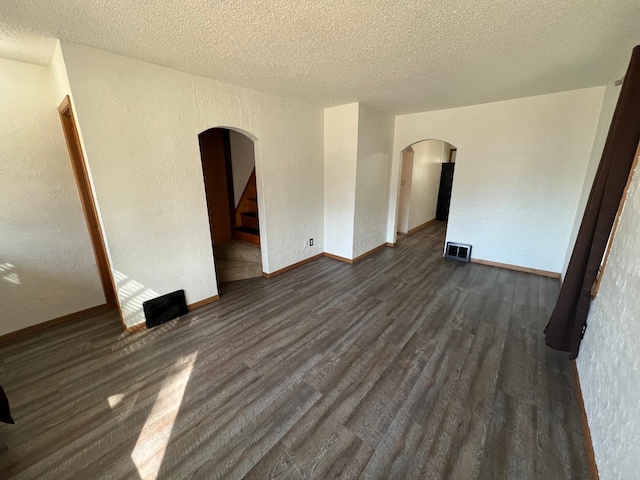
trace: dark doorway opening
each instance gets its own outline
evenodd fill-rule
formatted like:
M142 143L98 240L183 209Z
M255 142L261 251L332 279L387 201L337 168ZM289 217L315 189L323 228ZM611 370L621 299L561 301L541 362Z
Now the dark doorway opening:
M216 267L217 280L219 284L255 277L262 276L262 263L260 247L260 231L258 209L258 194L255 170L255 153L253 140L239 132L224 128L213 128L199 134L199 140L209 220L210 231Z
M437 206L436 211L436 220L443 221L448 221L450 207L454 173L455 167L455 154L458 150L452 147L449 152L449 161L446 163L442 163L441 170L440 181Z
M446 141L435 139L428 139L411 144L402 150L400 178L400 187L398 193L398 212L396 230L399 236L411 234L437 221L448 222L457 149Z

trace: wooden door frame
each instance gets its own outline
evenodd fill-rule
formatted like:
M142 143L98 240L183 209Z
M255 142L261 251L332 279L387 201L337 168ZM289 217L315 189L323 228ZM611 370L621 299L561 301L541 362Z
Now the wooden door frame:
M229 130L222 127L216 127L205 130L198 135L198 141L199 145L205 195L207 202L207 209L214 259L215 257L215 247L218 246L214 239L214 226L212 214L219 213L216 218L221 218L228 219L229 235L228 241L234 238L236 224L235 217L235 206L232 171L230 139ZM210 171L211 166L217 166L220 170L224 169L224 175L220 174L220 178L224 177L223 182L226 187L227 193L223 200L220 196L216 200L212 194L215 189L211 189L209 183L213 178ZM211 136L219 133L221 142L220 148L216 151L222 155L212 155L212 147L214 140ZM226 208L214 212L211 206L211 202L218 205L222 202L226 202Z
M233 172L231 152L230 131L229 129L222 129L224 145L225 165L226 169L227 183L229 210L229 214L232 232L232 237L234 236L236 225L235 198L233 179ZM254 169L255 167L255 158L254 160Z
M71 164L93 250L96 263L99 274L106 303L109 307L121 309L117 298L115 284L99 219L96 205L79 137L70 98L67 94L58 108L59 114Z

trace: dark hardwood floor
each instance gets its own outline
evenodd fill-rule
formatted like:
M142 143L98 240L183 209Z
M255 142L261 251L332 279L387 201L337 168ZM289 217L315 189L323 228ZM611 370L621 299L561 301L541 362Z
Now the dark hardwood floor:
M103 315L48 330L0 347L0 379L10 399L16 425L0 425L0 478L29 479L155 479L312 478L588 479L588 470L570 361L543 345L541 334L557 294L557 280L480 265L443 260L444 224L436 224L351 266L325 257L272 279L250 279L226 285L220 301L153 330L126 336L114 315Z

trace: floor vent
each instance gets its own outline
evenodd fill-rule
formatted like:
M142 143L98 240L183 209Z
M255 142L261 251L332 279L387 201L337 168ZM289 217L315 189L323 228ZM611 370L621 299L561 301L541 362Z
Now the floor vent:
M447 242L445 252L445 258L465 262L470 262L472 245L458 244L460 243Z
M143 302L143 308L145 315L147 328L151 328L162 324L168 321L188 313L184 290L180 290Z

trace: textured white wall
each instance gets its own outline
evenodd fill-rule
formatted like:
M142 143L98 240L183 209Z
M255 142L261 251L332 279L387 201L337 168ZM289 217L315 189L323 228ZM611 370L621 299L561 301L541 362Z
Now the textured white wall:
M409 227L409 219L411 195L411 190L414 152L411 146L402 151L402 154L398 206L397 232L405 234L408 233Z
M458 147L450 213L446 240L473 244L474 258L556 272L562 269L596 129L604 87L593 88L461 108L398 116L396 120L387 241L394 241L401 151L409 145L427 138L439 138Z
M640 295L640 192L640 174L636 172L623 211L597 298L592 302L588 325L577 362L588 420L591 431L597 466L602 480L637 480L640 467L640 340Z
M442 167L441 164L448 161L449 146L446 142L439 140L426 140L413 145L414 152L408 230L415 228L429 221L435 219Z
M51 77L55 99L58 106L67 95L71 96L71 91L63 56L60 42L58 41L55 48L51 61L50 69L51 73Z
M324 251L349 259L353 259L354 231L358 140L359 104L355 103L324 109Z
M367 252L385 243L386 225L388 199L390 159L393 145L393 138L394 118L380 111L361 104L359 110L355 210L355 226L353 254L354 258Z
M606 86L601 107L597 128L590 156L574 221L561 274L564 279L571 256L575 242L594 179L602 154L620 91L622 86L615 86L615 81L623 76L626 70L627 64L613 78Z
M233 86L63 41L62 47L76 112L110 251L119 297L127 326L143 322L141 303L147 298L184 288L189 304L217 294L217 290L197 135L211 127L226 127L245 132L255 140L256 161L264 271L270 273L323 251L323 199L322 110L316 107ZM316 238L315 247L304 247L304 239Z
M255 165L254 143L252 139L238 132L230 130L230 144L232 164L234 193L235 206L237 207Z
M0 59L0 146L0 302L1 308L0 335L95 306L105 302L93 254L61 128L49 68Z
M325 252L352 259L385 243L385 238L390 160L393 138L394 118L380 111L358 103L354 103L325 109L324 114L324 202Z

